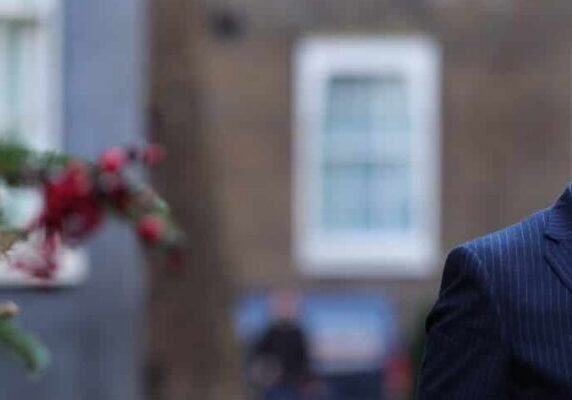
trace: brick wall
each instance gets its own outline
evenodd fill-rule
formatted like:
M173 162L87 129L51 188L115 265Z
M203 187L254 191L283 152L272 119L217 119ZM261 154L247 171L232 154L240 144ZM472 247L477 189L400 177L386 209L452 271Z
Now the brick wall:
M451 0L416 1L342 0L321 1L317 0L207 0L197 3L200 8L200 68L196 71L201 103L202 128L210 144L222 248L235 281L240 289L300 282L307 287L370 288L388 293L397 301L404 328L409 328L418 316L418 307L433 297L437 288L441 266L436 266L434 277L424 280L397 280L380 278L366 281L313 280L299 274L292 258L291 171L291 48L298 38L311 33L425 33L435 36L443 45L443 152L442 233L444 253L456 243L516 221L535 209L547 206L557 197L569 178L570 152L570 114L572 38L572 3L567 1Z

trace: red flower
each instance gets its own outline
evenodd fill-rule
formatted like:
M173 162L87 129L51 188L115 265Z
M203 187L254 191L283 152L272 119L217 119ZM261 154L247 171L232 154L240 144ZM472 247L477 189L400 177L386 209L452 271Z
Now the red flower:
M98 226L102 219L103 211L95 194L94 188L87 167L81 163L71 162L60 176L46 183L44 187L44 208L38 222L32 228L44 226L48 234L60 233L64 239L78 240L90 233Z
M116 210L123 213L131 206L131 194L123 176L121 174L103 173L98 175L98 187L105 200Z
M118 211L123 212L127 211L131 204L131 195L127 188L123 185L119 185L111 190L108 196L109 196L110 204L118 210Z
M166 227L163 219L155 215L149 215L142 218L139 222L137 227L137 231L139 236L144 242L149 243L156 243L163 235L165 231Z
M128 159L128 154L126 150L122 148L118 147L114 147L104 152L101 156L98 162L100 169L106 172L115 173L119 172L125 165Z

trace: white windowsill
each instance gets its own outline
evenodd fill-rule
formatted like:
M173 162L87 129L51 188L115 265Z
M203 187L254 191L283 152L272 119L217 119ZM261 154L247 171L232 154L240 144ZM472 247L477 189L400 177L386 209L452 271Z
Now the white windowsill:
M430 240L397 238L391 239L358 239L352 240L347 238L333 239L321 239L300 241L297 246L298 264L304 273L312 276L351 277L371 277L378 276L396 278L407 278L424 277L431 272L435 265L440 262L440 250L431 245L436 242Z
M80 249L64 249L59 258L59 268L56 275L53 280L45 281L31 278L24 273L13 268L4 260L0 261L0 288L7 287L13 288L38 287L60 287L75 286L84 283L88 277L89 273L89 258L86 250Z

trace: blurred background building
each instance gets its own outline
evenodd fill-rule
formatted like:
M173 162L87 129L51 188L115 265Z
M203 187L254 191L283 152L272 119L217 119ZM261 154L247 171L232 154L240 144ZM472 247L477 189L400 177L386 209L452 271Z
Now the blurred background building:
M444 255L455 244L516 221L536 209L550 205L569 179L571 162L572 4L564 0L537 2L526 0L353 0L155 0L68 2L53 0L0 0L0 122L7 133L19 129L22 135L90 158L106 146L143 140L145 132L166 145L171 157L154 177L188 231L188 268L182 277L175 278L153 268L145 286L141 259L128 236L116 229L105 230L89 251L89 276L84 283L50 293L6 289L26 310L24 322L44 336L54 351L54 365L46 377L33 385L2 364L5 397L27 399L134 399L146 395L160 399L235 399L241 389L241 356L235 337L254 314L265 320L267 292L284 288L295 289L300 297L309 337L347 323L350 328L330 333L341 346L364 339L364 326L387 337L392 347L384 357L402 357L411 354L425 314L436 296ZM322 332L311 323L328 311L346 309L339 304L355 304L346 313L330 314ZM383 323L361 324L372 306L387 317ZM63 135L51 140L46 125ZM147 320L147 335L140 327Z
M151 98L154 121L152 131L178 149L199 142L212 198L210 210L225 275L238 295L255 290L293 284L302 290L341 293L371 292L384 295L395 306L400 334L405 348L420 329L421 319L435 297L444 255L453 245L515 221L535 209L547 206L558 196L570 176L570 22L572 8L563 2L537 3L526 1L214 1L193 2L171 1L152 7L156 45L153 55L155 91ZM180 165L172 169L173 186L189 182L173 171L185 169ZM188 183L187 199L192 200L195 183Z

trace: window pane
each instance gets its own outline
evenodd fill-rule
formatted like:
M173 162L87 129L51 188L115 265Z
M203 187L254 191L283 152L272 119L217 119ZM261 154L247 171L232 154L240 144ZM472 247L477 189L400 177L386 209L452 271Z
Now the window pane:
M405 231L410 228L411 220L410 197L410 170L406 165L396 166L380 166L375 171L371 181L372 189L369 196L371 215L371 225L375 228L381 228L394 231Z
M367 228L368 221L367 208L367 203L368 181L370 180L371 166L367 164L345 165L327 165L324 171L324 185L323 196L324 200L323 215L324 227L328 230L362 230Z
M371 134L374 128L374 121L372 109L374 104L372 97L372 88L369 84L368 79L364 80L359 78L345 77L332 78L329 87L329 92L327 98L327 107L325 115L325 130L324 134L325 156L327 160L363 160L369 157L369 147Z
M405 81L399 77L385 76L348 76L336 76L330 80L327 94L323 138L323 221L324 230L403 231L410 227L410 124Z
M25 81L24 54L24 43L26 39L28 28L24 25L18 22L4 22L0 24L0 89L0 136L14 138L21 137L21 129L26 113L23 89Z

